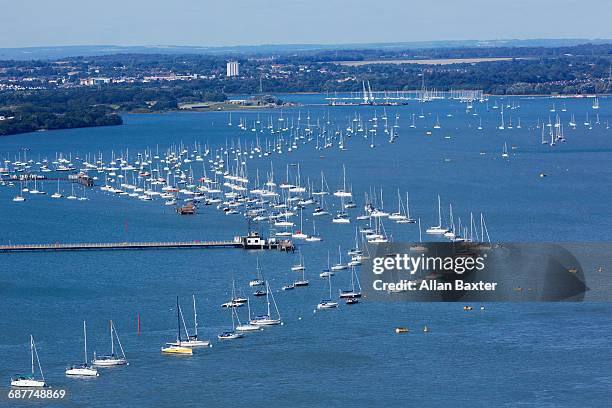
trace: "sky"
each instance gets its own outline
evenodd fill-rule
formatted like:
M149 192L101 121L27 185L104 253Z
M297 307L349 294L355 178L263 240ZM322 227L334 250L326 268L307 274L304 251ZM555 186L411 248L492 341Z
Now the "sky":
M209 46L276 44L326 44L460 40L572 38L612 38L612 0L417 0L186 0L53 0L0 0L0 48L63 45L176 45Z

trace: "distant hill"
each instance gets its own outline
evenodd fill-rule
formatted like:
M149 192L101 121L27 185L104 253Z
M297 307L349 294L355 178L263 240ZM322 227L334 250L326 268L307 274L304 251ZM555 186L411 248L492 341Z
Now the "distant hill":
M243 54L287 54L307 51L330 50L365 49L413 49L479 47L555 47L570 46L588 43L597 44L612 43L612 39L532 39L524 40L508 39L506 40L469 40L383 43L325 44L276 44L211 47L197 46L128 46L106 45L58 46L15 48L0 48L0 60L21 60L56 59L79 56L95 56L117 54L213 54L220 55Z

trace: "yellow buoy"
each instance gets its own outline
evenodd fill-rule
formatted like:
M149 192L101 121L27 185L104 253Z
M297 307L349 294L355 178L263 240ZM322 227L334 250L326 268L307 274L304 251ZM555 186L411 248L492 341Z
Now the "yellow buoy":
M409 331L409 329L405 327L398 327L394 329L397 334L408 333Z

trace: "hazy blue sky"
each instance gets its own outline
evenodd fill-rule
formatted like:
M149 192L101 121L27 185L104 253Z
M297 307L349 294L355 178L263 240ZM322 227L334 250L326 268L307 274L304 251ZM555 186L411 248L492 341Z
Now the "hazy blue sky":
M103 0L99 1L77 0L0 0L0 47L103 44L130 45L248 45L257 44L382 42L462 39L553 38L612 38L612 0L418 0L233 0Z

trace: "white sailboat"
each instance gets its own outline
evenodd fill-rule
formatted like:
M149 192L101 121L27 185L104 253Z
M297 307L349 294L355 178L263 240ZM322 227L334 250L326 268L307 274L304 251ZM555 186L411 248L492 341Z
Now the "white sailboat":
M301 209L300 212L300 230L297 231L292 234L292 237L295 239L305 239L309 236L303 232L303 209Z
M198 329L197 310L196 306L195 295L192 295L193 306L194 318L194 334L190 335L183 319L183 326L184 326L187 338L184 340L182 340L178 343L168 343L172 345L192 348L201 347L210 347L210 340L203 340L198 337ZM237 300L233 299L234 303ZM183 317L181 311L181 318Z
M95 377L99 375L97 368L93 367L88 364L87 349L87 336L86 323L87 322L83 321L84 347L84 363L76 365L70 367L65 370L65 374L69 376L86 377Z
M56 199L62 198L64 196L60 193L60 189L59 178L58 181L57 191L51 195L51 198Z
M324 299L318 304L317 305L317 310L322 310L333 309L338 307L338 302L334 302L332 299L331 277L332 276L328 276L327 278L329 286L329 297L325 299Z
M348 268L348 266L342 262L342 253L340 245L338 248L339 252L339 262L331 267L331 271L336 271L343 270Z
M238 320L239 324L235 327L235 331L243 332L247 332L261 330L259 326L248 323L244 324L241 323L239 319ZM251 319L251 315L250 300L247 299L248 317L248 318L249 323ZM238 317L237 314L236 312L236 317Z
M235 321L234 316L236 312L235 308L231 308L232 326L232 330L230 331L231 330L224 331L217 336L219 340L229 340L238 339L243 337L245 336L241 333L235 331Z
M96 356L96 354L94 351L94 357L92 361L93 364L99 366L109 366L128 365L128 363L118 335L114 327L113 321L111 319L109 322L110 327L111 349L111 355ZM115 352L115 338L117 341L121 354L116 356Z
M46 387L47 385L45 381L34 341L32 335L30 335L31 366L31 375L18 375L12 378L11 379L11 387ZM34 360L35 356L37 362L41 378L42 379L35 379L35 369Z
M342 299L357 298L361 298L362 294L361 292L361 288L354 266L351 269L351 289L347 290L341 290L339 293L339 297Z
M501 156L503 158L508 158L509 156L507 147L507 143L505 141Z
M432 235L442 235L448 231L447 228L442 227L441 205L440 195L438 195L438 224L437 226L433 226L427 229L425 233Z
M21 193L17 195L12 199L12 201L17 202L22 202L26 201L26 199ZM20 192L27 191L23 188L23 184L21 182L20 187Z
M402 219L397 220L396 223L401 224L412 224L416 223L416 219L411 218L410 214L409 201L409 196L407 191L406 196L406 213L404 218Z
M304 256L300 255L300 259L299 263L292 266L291 267L291 271L297 272L301 271L305 269L303 257Z
M330 264L330 254L328 250L327 263L327 269L325 269L318 275L322 278L326 278L334 275L334 273L331 269Z
M405 216L402 211L403 207L402 199L401 198L400 192L399 188L397 192L398 198L398 208L397 212L392 213L387 217L391 220L397 220L395 221L407 219L406 218L406 214Z
M251 324L260 326L277 325L281 324L282 322L278 307L275 301L274 296L269 287L268 283L266 281L266 292L267 310L267 314L254 317L250 322ZM271 297L275 310L276 314L276 318L273 318L271 314L271 306L270 299Z
M296 287L304 287L309 285L308 279L307 281L305 278L305 268L302 268L301 271L302 276L301 279L294 281L293 286Z
M346 172L344 164L343 166L343 185L342 189L340 189L334 192L333 195L337 197L351 197L352 193L349 191L347 191L346 184Z
M259 262L257 258L256 264L257 274L257 278L254 279L249 282L249 286L252 287L261 286L265 283L263 279L259 265Z
M313 220L313 234L309 236L305 239L305 241L310 242L318 242L323 240L323 238L316 233L316 227L314 219Z

